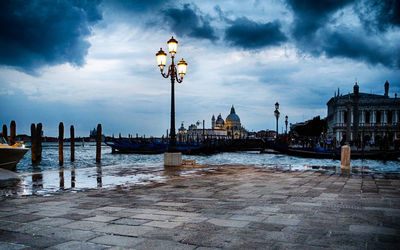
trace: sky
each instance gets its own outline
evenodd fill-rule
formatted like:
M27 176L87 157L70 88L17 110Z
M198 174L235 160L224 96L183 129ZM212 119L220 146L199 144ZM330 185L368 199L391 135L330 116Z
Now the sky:
M149 0L145 1L129 0L90 1L70 0L1 0L0 6L0 123L9 125L12 119L17 122L17 134L30 134L30 124L42 122L45 136L57 136L59 121L67 128L74 124L76 136L89 136L89 130L101 123L105 135L132 134L159 136L165 134L170 124L171 85L169 80L161 77L155 55L160 48L167 52L167 42L173 35L179 43L176 59L184 58L188 65L187 74L182 82L175 85L176 109L176 128L183 120L185 127L205 119L207 129L211 125L211 116L221 114L225 119L233 105L244 127L249 131L275 128L274 104L279 101L281 116L278 129L282 130L285 116L289 116L289 123L301 122L319 115L323 118L327 113L326 104L339 88L342 95L352 91L356 80L364 93L383 94L385 80L390 82L389 96L400 92L400 0L354 0L246 0L236 1L218 0L187 1Z

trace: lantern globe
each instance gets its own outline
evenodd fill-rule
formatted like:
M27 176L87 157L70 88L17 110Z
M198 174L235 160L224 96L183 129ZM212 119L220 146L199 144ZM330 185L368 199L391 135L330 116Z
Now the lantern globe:
M173 56L175 55L177 51L178 42L172 35L172 38L167 42L169 53Z
M182 60L178 62L177 67L178 65L178 73L181 77L182 79L186 73L187 68L187 64L184 60L183 57Z
M163 48L160 48L160 52L159 50L157 54L156 52L157 64L160 68L161 69L163 69L166 65L167 54L161 49Z
M279 109L279 103L277 101L275 104L275 109Z

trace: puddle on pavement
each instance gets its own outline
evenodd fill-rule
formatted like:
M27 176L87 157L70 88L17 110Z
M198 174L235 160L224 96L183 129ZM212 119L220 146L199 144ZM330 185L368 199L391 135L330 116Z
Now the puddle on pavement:
M21 181L5 188L0 188L0 196L50 195L66 191L70 191L75 192L90 189L109 189L125 185L144 185L156 182L164 182L170 179L194 175L202 171L203 175L205 171L211 173L222 167L227 167L227 165L215 165L203 168L171 168L165 169L162 165L146 169L143 165L115 165L103 166L99 165L95 167L79 168L74 168L54 170L26 173L20 173ZM283 171L311 171L324 173L341 175L362 176L369 175L375 178L399 178L400 174L397 172L389 172L381 173L374 171L367 167L353 167L348 171L343 171L339 166L316 166L304 165L303 167L288 165L262 164L264 165L250 165L256 168Z

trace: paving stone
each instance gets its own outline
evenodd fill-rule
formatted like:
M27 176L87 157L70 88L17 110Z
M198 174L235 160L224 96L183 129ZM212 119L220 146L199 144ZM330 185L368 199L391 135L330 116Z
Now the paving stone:
M257 230L270 231L280 231L286 227L286 225L277 224L273 224L260 222L252 222L249 224L249 228L253 228Z
M105 227L95 228L94 231L112 234L130 236L139 236L143 234L152 230L153 230L153 228L145 226L134 226L122 225L118 225L110 224Z
M250 211L263 213L266 214L273 214L277 212L280 208L278 206L274 205L272 206L249 206L245 208L245 209Z
M130 217L132 218L141 219L154 220L158 220L162 221L171 219L173 216L166 215L150 214L137 214L133 216Z
M135 219L126 218L122 218L114 221L111 222L114 224L118 224L127 225L136 226L144 224L144 223L149 222L149 220Z
M142 225L147 226L149 226L163 228L174 228L179 226L184 223L183 222L169 221L151 221L144 224Z
M207 222L211 223L215 225L227 227L244 227L248 225L249 223L248 221L230 220L220 219L212 218L214 219L209 219Z
M223 248L206 247L197 247L196 250L219 250Z
M98 210L110 212L115 212L120 211L125 209L127 208L121 207L106 206L104 207L100 207L95 210Z
M69 223L73 222L73 220L62 218L56 218L52 217L54 218L45 218L31 222L34 224L42 225L55 226L60 226L65 225Z
M209 218L197 216L191 217L183 217L177 216L179 217L175 217L171 219L170 220L170 221L183 222L188 222L195 223L202 222L208 219Z
M65 225L61 227L73 229L90 230L101 227L104 227L108 225L105 223L94 221L77 221Z
M309 206L314 207L321 206L321 203L313 202L294 202L292 203L291 204L291 205L300 206Z
M80 241L85 241L89 239L93 238L99 235L99 233L94 232L75 229L49 227L47 227L40 231L37 231L36 234L39 235L46 236L57 239Z
M187 205L185 204L187 203L171 202L158 202L153 205L161 206L174 207L179 207Z
M144 239L133 237L122 236L114 235L105 235L90 240L90 242L97 243L105 245L109 245L121 247L135 248L136 250L136 246L140 243L144 241Z
M166 215L178 216L187 217L194 217L199 216L202 214L198 213L187 212L179 211L161 210L156 210L158 211L154 212L155 214Z
M60 239L55 239L51 237L37 235L33 235L20 233L3 231L0 231L0 242L16 243L17 244L22 245L26 245L31 247L40 248L46 248L60 243Z
M108 222L118 219L118 217L114 217L99 215L97 215L93 217L85 218L84 220L100 222Z
M2 217L1 220L11 221L16 222L21 222L25 223L30 222L44 218L42 216L32 215L21 214L17 214L15 215L14 215L6 217Z
M109 248L106 246L87 242L73 241L69 241L64 243L63 243L47 248L47 249L51 250L55 250L74 249L82 249L97 250Z
M298 225L300 221L301 220L291 218L287 218L282 216L269 216L265 221L265 222L274 224L291 225Z
M350 225L349 230L351 231L349 232L361 233L380 234L396 235L397 234L396 229L384 227L380 227L367 225Z
M28 246L20 244L4 242L0 242L0 249L15 250L21 249L28 248Z
M36 215L46 217L61 217L67 214L67 210L41 210L43 211L39 211L34 214Z
M139 250L141 249L145 250L149 249L156 250L164 250L162 249L176 250L180 249L185 250L191 250L196 248L196 246L178 243L173 241L159 240L151 239L147 239L138 245L134 248Z
M181 242L192 234L192 232L188 230L182 229L178 227L173 230L172 230L168 228L154 228L154 230L152 230L140 236L140 237L152 239L157 239L170 241Z
M234 215L229 218L229 219L236 220L244 221L255 222L261 222L265 217L252 216L248 215Z

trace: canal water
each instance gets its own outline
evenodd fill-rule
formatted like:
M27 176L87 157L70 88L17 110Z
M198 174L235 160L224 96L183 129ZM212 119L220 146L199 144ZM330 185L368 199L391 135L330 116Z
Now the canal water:
M123 185L139 185L151 182L158 182L167 179L163 170L163 155L111 154L111 148L107 146L102 146L102 160L100 164L95 163L96 148L94 144L87 144L75 148L75 162L71 163L69 159L70 155L69 147L64 146L64 164L61 168L58 163L58 148L55 143L43 146L42 159L40 164L36 166L32 165L30 151L24 156L17 166L16 172L21 176L21 182L9 188L0 188L0 196L31 195L50 195L68 190L73 192L86 189L99 188L111 188ZM303 158L278 154L261 154L257 152L235 152L233 153L223 153L207 156L183 156L184 159L195 159L197 164L212 165L251 165L258 168L278 169L286 171L322 171L340 174L340 160ZM400 161L352 160L352 175L372 175L376 177L400 177ZM180 171L180 174L189 174L196 170Z

